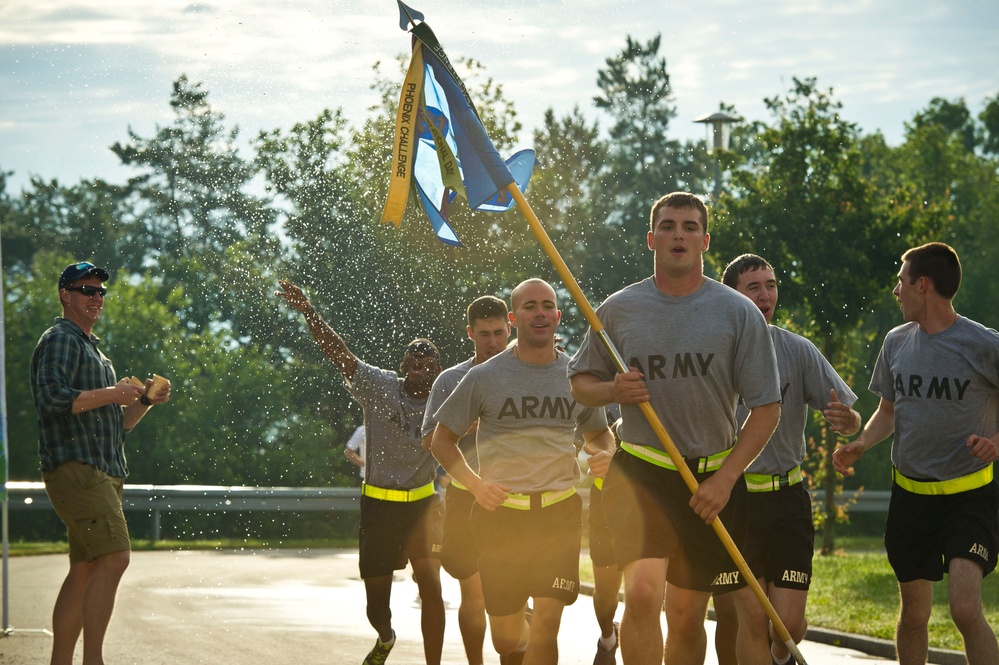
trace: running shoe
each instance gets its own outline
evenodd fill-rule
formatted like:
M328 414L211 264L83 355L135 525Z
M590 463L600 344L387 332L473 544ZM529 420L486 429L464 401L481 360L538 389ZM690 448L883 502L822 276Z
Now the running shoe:
M394 645L395 641L395 634L393 630L393 637L390 644L383 644L380 639L376 640L376 644L363 661L362 665L384 665L388 656Z
M616 665L616 653L619 643L619 624L614 623L615 645L610 649L604 649L599 639L598 640L597 651L592 665Z

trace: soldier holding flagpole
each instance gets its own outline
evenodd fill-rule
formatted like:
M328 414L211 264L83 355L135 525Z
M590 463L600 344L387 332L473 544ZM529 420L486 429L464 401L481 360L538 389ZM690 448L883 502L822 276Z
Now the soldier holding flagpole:
M629 372L619 372L591 328L568 368L574 396L583 404L601 406L615 402L621 404L622 422L617 430L622 442L604 482L603 499L618 563L624 567L625 605L620 631L622 657L630 665L659 665L665 656L666 665L702 664L706 653L705 613L711 593L732 593L740 616L739 653L746 665L770 665L765 613L729 553L707 525L720 516L740 543L746 526L744 470L768 441L779 419L779 384L774 351L762 313L745 298L703 274L703 256L710 244L705 204L689 193L675 192L662 197L652 207L647 242L654 255L654 275L609 297L596 312L613 344L633 366ZM664 420L698 486L692 497L673 461L638 406L648 401ZM737 440L736 407L741 396L750 412ZM659 617L665 602L668 630L664 647Z

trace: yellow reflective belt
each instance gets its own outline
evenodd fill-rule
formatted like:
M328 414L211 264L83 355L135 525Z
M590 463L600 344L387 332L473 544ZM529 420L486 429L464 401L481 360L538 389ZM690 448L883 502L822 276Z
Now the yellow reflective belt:
M457 489L468 491L468 488L463 485L456 480L452 478L451 483L450 481L450 486L454 486Z
M545 492L541 494L541 508L545 508L560 502L572 496L576 493L575 487L571 487L565 490ZM502 505L505 507L520 510L531 510L531 495L527 494L509 494L507 498Z
M792 486L803 481L800 465L790 470L785 474L763 474L745 473L744 477L746 481L747 487L750 492L769 492L778 491L783 488Z
M434 494L434 488L433 481L424 486L410 490L387 489L365 484L362 486L362 494L371 498L388 501L399 502L414 502L430 496Z
M594 478L593 481L593 486L602 491L603 485L603 478Z
M915 494L928 495L950 495L968 491L982 487L993 481L993 464L989 465L976 472L957 478L941 481L919 481L908 478L902 474L893 466L892 470L893 480L899 487Z
M645 461L676 472L677 468L673 463L668 454L656 448L626 442L622 442L621 449ZM713 472L720 468L732 449L728 449L707 457L697 458L697 467L696 472L701 473Z

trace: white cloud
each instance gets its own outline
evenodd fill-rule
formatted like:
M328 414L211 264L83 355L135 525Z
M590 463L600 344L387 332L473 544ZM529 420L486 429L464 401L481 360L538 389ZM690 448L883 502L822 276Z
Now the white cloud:
M680 138L700 139L703 131L691 119L716 108L719 101L732 102L746 119L767 119L762 98L780 94L793 77L814 76L844 104L844 113L870 132L880 128L890 139L900 139L904 122L933 97L965 97L973 109L999 89L994 69L999 59L999 4L991 0L845 0L836 4L814 0L704 0L699 4L652 0L513 0L500 4L474 0L411 0L423 12L454 60L466 55L482 62L515 104L528 130L538 126L548 106L563 114L576 105L591 115L597 70L632 37L643 42L660 32L678 111L674 126ZM352 124L359 125L368 106L377 100L370 90L373 63L380 60L392 74L396 56L409 50L409 36L399 30L394 4L338 0L210 0L201 2L162 0L7 0L0 5L0 168L69 179L110 175L116 164L105 147L124 138L130 124L142 133L169 121L170 83L183 73L205 85L212 105L241 127L243 136L313 118L325 107L343 107Z

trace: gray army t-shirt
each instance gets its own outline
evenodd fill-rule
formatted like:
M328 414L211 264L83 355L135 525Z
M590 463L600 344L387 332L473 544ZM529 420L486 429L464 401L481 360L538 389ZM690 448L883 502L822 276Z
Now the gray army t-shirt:
M894 404L894 436L891 454L892 462L904 476L918 480L946 480L967 475L988 465L967 453L966 442L969 435L993 436L999 429L999 333L960 315L956 322L945 331L930 335L913 322L899 326L888 333L876 364L870 386L871 391Z
M802 463L806 454L804 432L809 407L819 411L824 409L829 400L828 390L833 387L842 403L851 406L858 400L857 396L810 340L777 326L770 326L769 330L774 344L780 380L781 396L781 418L776 430L761 453L748 468L748 472L762 474L783 474ZM744 422L749 413L746 407L740 403L738 410L738 423Z
M606 332L628 365L636 367L644 374L653 407L676 446L684 457L705 457L732 448L737 431L736 408L740 394L750 408L779 401L780 395L774 350L762 313L748 298L708 277L694 293L679 298L663 295L651 276L612 295L596 310ZM617 371L600 341L589 330L569 366L569 376L588 372L603 380L611 380ZM617 432L623 441L665 450L637 404L622 404L622 423Z
M461 380L474 365L474 358L470 358L465 361L443 371L434 382L427 404L422 429L422 433L424 437L433 432L438 422L434 415ZM478 472L478 459L475 444L475 437L474 433L470 435L464 434L459 441L459 447L469 467L474 471Z
M578 482L579 476L574 439L575 432L585 433L599 431L607 427L603 408L587 408L572 399L566 373L568 356L560 352L553 362L542 365L524 362L515 356L513 349L508 349L486 362L473 367L435 414L437 421L454 432L465 432L478 419L476 438L481 478L508 486L515 493L532 493L565 490Z
M358 360L357 367L352 381L345 381L348 390L363 407L366 442L365 461L365 483L387 489L413 489L426 485L434 480L437 463L431 454L422 447L421 429L426 401L413 399L404 392L404 380L393 371L383 370Z

